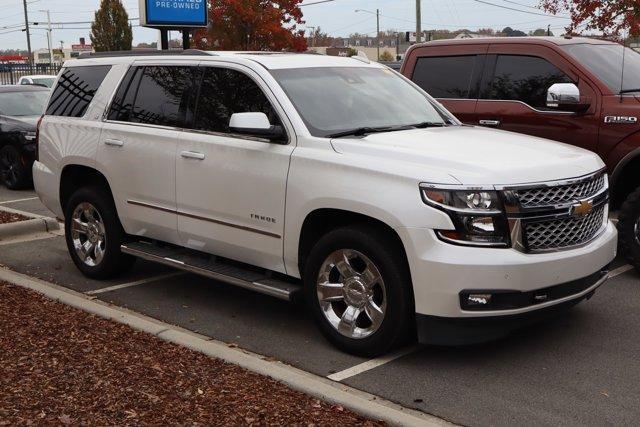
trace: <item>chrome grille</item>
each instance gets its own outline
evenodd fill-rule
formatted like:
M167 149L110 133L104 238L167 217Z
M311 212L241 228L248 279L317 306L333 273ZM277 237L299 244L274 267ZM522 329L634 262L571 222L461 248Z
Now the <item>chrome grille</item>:
M600 174L580 182L565 185L546 187L538 187L529 189L517 190L517 196L521 207L528 208L550 206L575 202L592 196L600 192L605 186L605 174Z
M528 250L532 252L536 252L566 248L587 243L595 237L598 232L603 226L607 215L606 211L607 205L602 205L597 207L589 214L583 218L571 217L537 222L525 223L524 228L524 238Z

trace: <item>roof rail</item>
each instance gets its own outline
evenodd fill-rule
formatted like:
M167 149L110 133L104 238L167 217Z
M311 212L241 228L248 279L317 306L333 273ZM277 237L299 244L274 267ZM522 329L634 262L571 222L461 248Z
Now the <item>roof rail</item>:
M186 50L156 50L134 51L133 50L127 51L90 52L81 53L77 59L105 58L110 57L146 56L165 56L170 55L193 56L211 56L216 54L202 50L192 49Z

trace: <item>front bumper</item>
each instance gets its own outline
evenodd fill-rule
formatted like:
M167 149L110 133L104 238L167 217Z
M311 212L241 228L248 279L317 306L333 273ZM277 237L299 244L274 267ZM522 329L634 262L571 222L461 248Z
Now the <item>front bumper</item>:
M543 289L544 292L551 292L555 289L561 292L560 288L569 286L583 289L568 299L564 299L559 303L522 314L482 317L449 318L445 317L431 316L416 314L416 325L419 343L435 345L465 345L476 344L504 337L515 330L560 315L567 309L586 299L590 299L594 294L597 288L604 284L608 278L608 269L604 269L580 280ZM524 297L530 293L523 293Z
M417 314L447 318L470 318L518 315L546 308L579 298L587 294L588 290L534 304L505 309L476 311L462 309L459 296L463 292L488 290L510 292L532 292L583 279L598 272L615 258L617 249L617 231L610 221L603 232L586 246L569 250L549 253L529 254L510 249L481 248L457 246L441 242L432 230L421 228L401 228L397 230L405 246L412 277L416 310Z

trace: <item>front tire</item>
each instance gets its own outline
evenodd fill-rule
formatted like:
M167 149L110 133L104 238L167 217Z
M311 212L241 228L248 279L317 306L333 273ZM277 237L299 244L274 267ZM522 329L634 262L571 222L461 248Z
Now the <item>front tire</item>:
M110 195L101 188L92 186L78 189L70 198L65 208L65 231L67 246L72 259L76 266L85 276L95 279L106 279L114 277L126 271L133 265L135 258L122 253L120 247L126 240L126 235L119 221L115 206Z
M31 183L31 179L30 172L27 166L23 164L22 156L17 148L11 145L5 145L0 151L0 179L9 190L20 190L29 187Z
M628 196L620 209L618 226L619 232L619 238L621 249L628 262L634 266L640 273L640 187Z
M360 356L373 357L386 353L406 341L413 329L414 309L410 276L402 250L398 243L383 232L373 227L356 226L337 229L328 233L319 240L309 254L304 273L304 280L306 297L321 332L335 346L346 352Z

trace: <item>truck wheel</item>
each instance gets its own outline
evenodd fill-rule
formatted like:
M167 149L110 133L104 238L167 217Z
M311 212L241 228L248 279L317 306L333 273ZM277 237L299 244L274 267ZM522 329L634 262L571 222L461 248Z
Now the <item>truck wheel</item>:
M403 342L413 329L414 309L410 276L401 249L395 241L375 228L358 226L337 229L328 233L319 240L309 254L304 273L304 280L306 297L320 330L328 340L343 351L364 357L374 357L387 352Z
M4 182L5 186L9 189L14 190L19 190L28 187L31 181L28 168L23 164L19 151L14 146L6 145L0 149L0 180Z
M120 247L126 240L126 235L119 221L116 209L111 197L100 186L79 188L70 198L65 208L65 230L67 246L72 259L79 270L87 277L97 279L107 279L118 275L126 271L133 265L135 258L121 253Z
M630 194L620 209L618 226L620 246L623 253L629 262L640 272L640 187Z

